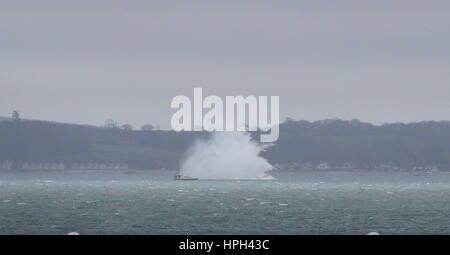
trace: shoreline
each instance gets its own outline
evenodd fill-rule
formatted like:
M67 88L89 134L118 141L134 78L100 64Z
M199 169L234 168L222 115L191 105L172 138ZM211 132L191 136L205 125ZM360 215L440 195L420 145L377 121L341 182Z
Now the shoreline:
M59 170L22 170L24 169L7 170L1 169L0 173L24 173L28 174L39 173L56 173L60 174L83 173L99 173L110 174L115 173L128 174L151 173L163 173L161 172L168 173L174 173L178 172L175 170L171 170L151 169L143 169L138 170L134 169L124 170L87 170L81 169Z
M408 176L431 176L450 175L450 171L429 172L408 170L390 171L364 170L295 170L278 170L266 172L271 176L283 175L289 175L296 174L333 176L334 175L391 175ZM146 174L165 173L176 174L178 170L145 169L113 170L84 170L80 169L60 170L26 170L20 169L8 170L0 169L0 174L5 173L18 173L25 174L44 173L67 174L81 174L79 173L88 174L90 173L95 174Z

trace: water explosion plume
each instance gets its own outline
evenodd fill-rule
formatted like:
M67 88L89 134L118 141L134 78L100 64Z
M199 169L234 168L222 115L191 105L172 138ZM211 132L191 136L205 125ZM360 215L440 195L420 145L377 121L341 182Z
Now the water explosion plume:
M274 168L265 158L259 155L268 147L251 140L249 133L239 132L215 132L209 139L197 141L189 150L186 159L182 165L181 170L182 174L189 176L197 177L201 179L272 179L274 178L266 173Z

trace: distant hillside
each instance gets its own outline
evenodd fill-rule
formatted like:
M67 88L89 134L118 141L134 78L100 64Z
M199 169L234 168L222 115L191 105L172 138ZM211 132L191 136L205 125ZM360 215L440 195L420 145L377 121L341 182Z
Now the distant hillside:
M264 157L281 169L301 170L320 169L385 169L396 170L401 169L412 170L437 169L450 170L450 122L425 122L405 124L389 124L378 126L357 121L331 120L313 122L288 120L280 125L280 139L263 153ZM137 169L177 169L187 148L197 139L208 137L208 132L138 131L58 123L43 121L13 121L0 121L0 161L11 161L16 169L26 164L35 163L39 165L46 163L63 164L67 167L83 165L96 166L115 163L126 163L129 167ZM258 133L253 133L254 138L258 138Z
M125 130L117 128L108 128L68 124L55 123L44 121L24 121L16 122L3 120L0 124L0 160L12 160L16 167L32 162L37 163L52 162L63 163L68 166L77 163L126 163L133 168L149 168L154 169L167 168L176 169L183 153L197 137L208 135L204 133L159 131L141 131Z
M326 120L314 122L289 120L280 125L280 137L276 144L263 154L273 163L281 165L282 168L307 169L325 163L324 167L340 169L378 169L395 170L401 168L408 170L432 169L434 167L444 170L450 170L450 122L446 121L440 122L425 122L404 124L400 123L385 124L380 126L376 126L369 123L364 123L357 120L350 121L338 120Z

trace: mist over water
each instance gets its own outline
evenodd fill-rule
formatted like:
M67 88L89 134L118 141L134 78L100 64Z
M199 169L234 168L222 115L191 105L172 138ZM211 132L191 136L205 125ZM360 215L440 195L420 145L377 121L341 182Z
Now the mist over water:
M266 159L260 156L260 153L265 150L267 146L263 145L251 140L250 134L243 132L214 132L210 139L197 141L189 150L186 159L182 165L181 170L182 174L195 177L202 179L275 179L266 173L274 168Z

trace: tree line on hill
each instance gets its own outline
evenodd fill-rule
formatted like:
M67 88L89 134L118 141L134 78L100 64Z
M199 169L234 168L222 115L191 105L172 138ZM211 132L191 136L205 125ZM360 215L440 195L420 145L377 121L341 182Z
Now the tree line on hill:
M280 169L300 170L313 169L319 166L336 169L378 169L382 168L395 169L427 169L432 167L446 171L450 169L450 122L444 121L438 122L400 123L386 124L378 126L356 120L348 121L336 119L311 122L288 119L280 125L280 138L261 155L266 158ZM186 150L196 139L209 137L207 132L181 132L147 129L137 131L132 129L109 127L100 127L40 121L22 121L18 118L0 121L0 161L12 162L14 168L19 168L26 163L54 162L70 165L76 164L125 163L133 169L178 169ZM255 132L251 135L258 141L259 132Z

